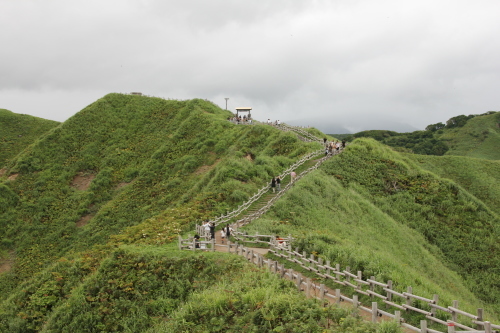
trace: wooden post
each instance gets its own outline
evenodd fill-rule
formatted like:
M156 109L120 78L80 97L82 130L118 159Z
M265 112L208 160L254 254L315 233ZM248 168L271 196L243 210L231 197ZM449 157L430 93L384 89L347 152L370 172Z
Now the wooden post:
M433 297L434 304L438 305L437 304L439 300L439 296L436 294L434 294ZM436 315L436 311L437 309L433 307L431 307L431 313L434 318Z
M457 312L453 311L452 314L452 321L457 322L458 314ZM452 307L456 308L457 310L458 308L458 300L453 300L452 303Z
M483 320L483 310L482 308L478 308L477 311L477 317L479 318L476 320L482 322ZM476 325L476 328L480 328L480 326L483 326L483 329L486 330L484 325L478 325L480 324Z
M284 264L283 265L282 263L281 268L280 274L281 278L284 278L286 271Z
M494 332L492 330L491 323L489 321L485 321L484 323L484 327L485 333L490 333Z
M448 329L447 332L450 333L455 333L455 327L454 323L453 323L449 320L448 319L447 324Z
M363 272L359 271L357 273L357 278L358 280L362 280L362 273ZM358 282L357 285L357 289L360 290L362 289L362 285L361 282Z
M356 308L358 308L359 303L358 300L358 295L353 295L353 306Z
M406 305L407 305L411 306L412 302L412 300L410 296L407 296L406 299ZM412 288L410 285L407 289L407 291L409 294L413 294L412 289Z
M350 283L350 279L351 279L350 275L346 275L345 278L345 280L349 283ZM350 273L350 268L348 265L345 270L346 272Z
M386 296L388 301L392 301L392 293L388 292L386 292ZM392 280L388 280L387 282L388 288L386 289L392 290ZM388 304L387 306L389 306Z
M273 263L274 269L274 273L278 273L278 261L274 261Z
M340 304L341 300L342 300L341 297L341 293L340 289L336 289L335 291L336 297L336 304Z
M395 314L395 318L394 318L398 325L398 327L401 323L401 313L398 309L394 314Z
M227 240L228 246L228 252L231 253L231 242L228 240L230 239Z
M325 271L327 275L330 275L330 260L327 260L326 263L326 267L327 265L326 271Z
M195 251L196 249L196 240L197 239L193 238L192 249L192 251Z
M182 238L179 234L178 236L178 246L179 250L182 250Z
M336 264L336 280L339 281L340 281L340 264Z
M421 320L420 323L421 328L420 332L423 333L428 333L427 326L427 321L425 320Z
M369 288L371 292L372 291L373 293L375 286L374 284L370 282ZM371 280L375 281L375 277L373 276L371 276L370 279ZM373 300L374 296L372 293L370 296L371 300L372 298Z
M326 291L325 286L324 284L320 284L320 297L323 304L322 304L324 307L324 303Z
M376 302L372 302L372 322L375 323L376 323L378 318L377 319L378 313L378 303Z
M298 291L301 291L301 287L302 277L300 273L298 271L297 274L297 279L296 284Z
M309 298L311 297L311 280L312 279L308 278L306 280L306 297Z

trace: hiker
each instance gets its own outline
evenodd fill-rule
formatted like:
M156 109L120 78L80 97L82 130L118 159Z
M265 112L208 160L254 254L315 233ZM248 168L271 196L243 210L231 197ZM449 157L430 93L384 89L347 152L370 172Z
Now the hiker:
M226 225L226 227L224 229L226 237L228 240L228 242L231 235L231 232L234 230L228 225Z
M292 171L290 174L291 178L291 182L294 182L296 177L296 175L295 171Z
M342 148L345 148L346 144L346 141L344 140L342 140Z
M194 237L195 244L195 248L200 248L200 242L199 244L200 237L197 233Z
M324 145L326 146L327 142L327 138L323 138Z
M282 238L278 235L276 235L277 246L280 247L286 247L286 243L284 238Z
M208 238L210 233L210 226L208 220L205 220L203 224L204 232L205 230L204 236Z
M279 176L277 176L276 179L276 184L277 190L278 192L281 190L280 183L281 185L281 180Z
M276 180L274 176L271 181L271 184L272 192L275 193L276 187Z
M224 244L224 242L226 235L224 228L222 229L221 230L221 243Z
M211 222L209 227L210 231L210 235L211 239L215 239L215 226L214 222Z

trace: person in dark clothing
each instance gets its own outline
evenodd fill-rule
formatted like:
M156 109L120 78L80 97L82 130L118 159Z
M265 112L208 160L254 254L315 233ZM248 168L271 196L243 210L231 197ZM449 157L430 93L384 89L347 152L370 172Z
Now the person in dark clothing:
M211 222L210 225L210 231L211 239L215 239L215 226L214 222Z
M276 190L276 180L274 176L271 181L271 187L274 194Z
M223 229L225 229L226 239L228 239L228 241L229 241L231 234L232 229L229 225L225 225L227 226Z
M279 192L281 189L280 184L281 186L281 180L279 176L277 176L276 179L276 183L277 191Z
M200 242L199 244L200 236L196 234L194 237L195 243L195 248L200 248Z
M342 148L345 148L346 142L344 139L342 142Z

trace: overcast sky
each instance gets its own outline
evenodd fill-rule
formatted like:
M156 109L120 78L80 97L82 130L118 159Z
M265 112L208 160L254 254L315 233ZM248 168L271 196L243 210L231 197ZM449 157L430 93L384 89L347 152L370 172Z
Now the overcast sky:
M62 122L96 100L111 92L127 93L137 91L149 95L173 99L204 98L225 108L225 97L229 97L228 109L243 106L253 107L253 115L257 120L277 119L295 125L314 125L326 133L345 133L368 129L415 130L460 114L477 114L500 109L500 0L494 0L329 0L253 0L85 0L0 0L0 108Z

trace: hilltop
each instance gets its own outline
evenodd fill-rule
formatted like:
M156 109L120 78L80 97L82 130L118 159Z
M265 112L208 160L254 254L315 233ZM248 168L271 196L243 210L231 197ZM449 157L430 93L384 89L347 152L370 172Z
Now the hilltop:
M31 144L42 135L59 124L59 122L22 114L17 114L4 109L0 109L0 169L4 167L8 161L13 158L24 149Z
M370 137L377 140L402 152L409 152L417 154L432 155L442 156L443 155L453 155L475 157L485 159L497 160L500 159L500 150L496 148L500 145L500 112L491 111L483 114L466 116L464 115L457 116L449 119L446 124L440 123L428 125L425 131L417 131L406 133L400 133L392 131L382 130L376 130L364 131L350 135L342 135L341 137L351 142L354 138L366 137Z
M344 310L324 310L315 302L305 300L291 284L251 266L242 259L224 253L202 254L176 250L177 235L191 232L195 224L234 209L298 159L323 147L317 142L304 142L294 134L266 125L236 125L226 120L232 114L202 99L181 101L109 93L63 123L44 134L7 163L0 187L0 265L5 267L0 276L0 331L19 332L79 332L83 327L97 331L143 331L222 330L237 331L267 329L323 332L327 323L338 323L337 331L349 331L349 327L361 327L374 333L375 329L352 319L340 320L350 315ZM391 279L401 293L410 284L418 294L428 297L438 293L443 302L459 300L461 309L474 312L476 308L485 307L488 318L498 318L500 293L498 268L499 208L498 186L486 194L480 189L500 176L496 161L456 156L426 156L398 152L373 139L363 138L352 141L343 153L328 160L295 184L263 217L251 223L246 229L249 233L290 234L297 239L293 246L381 280ZM467 181L467 175L480 166L485 173L476 181ZM307 130L321 139L325 135L314 129Z

